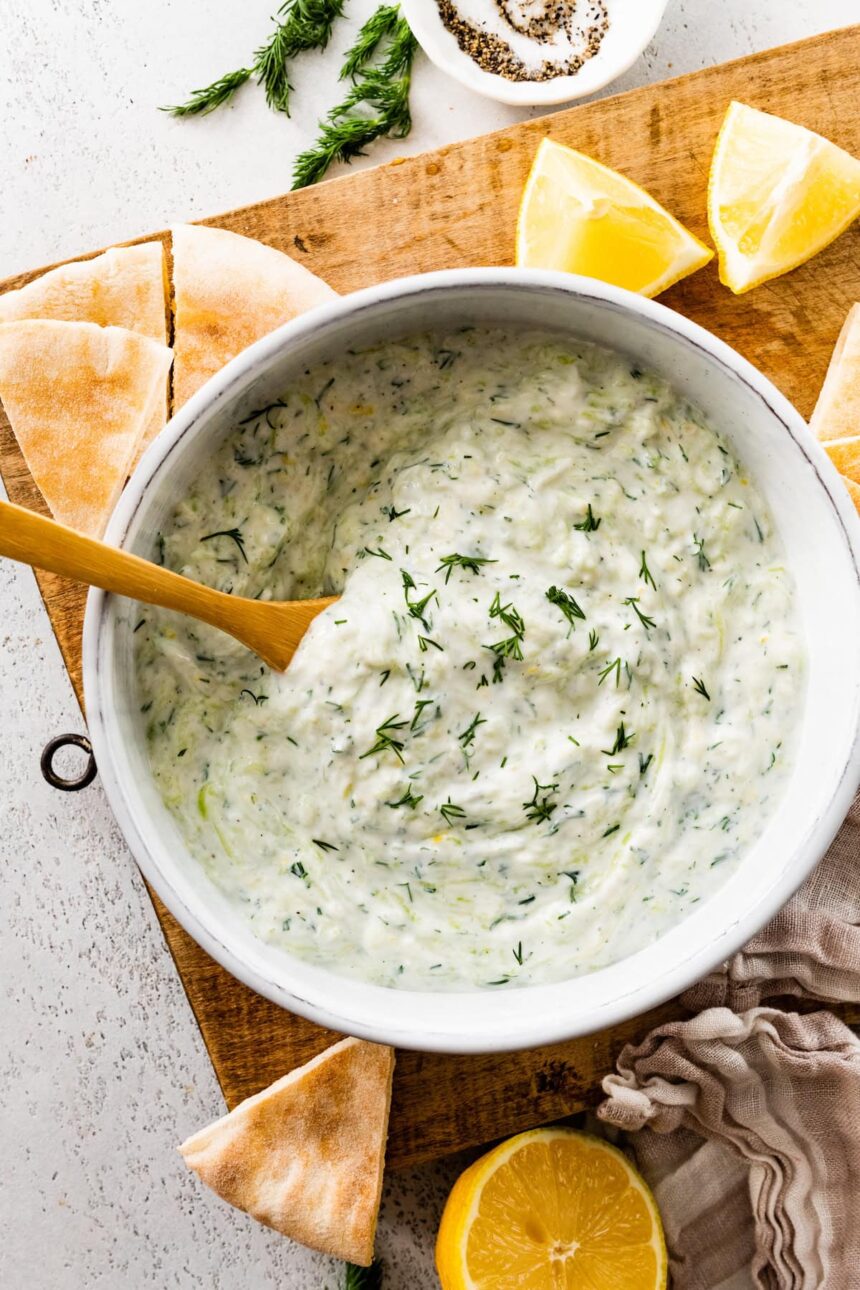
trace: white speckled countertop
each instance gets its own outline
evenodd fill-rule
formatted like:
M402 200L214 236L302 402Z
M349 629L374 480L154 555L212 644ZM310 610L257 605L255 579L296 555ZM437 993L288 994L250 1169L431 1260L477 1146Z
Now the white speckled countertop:
M224 1110L214 1075L143 886L97 783L79 795L62 795L45 786L37 769L41 747L54 733L82 729L82 721L30 571L4 562L0 564L0 1071L4 1111L0 1126L0 1285L10 1290L93 1290L97 1287L334 1290L343 1280L339 1265L295 1246L222 1204L187 1173L174 1149L177 1141ZM289 121L267 112L261 92L245 90L234 107L197 122L175 122L155 110L243 61L269 31L272 5L264 0L0 0L4 52L0 90L0 277L163 226L259 200L288 189L293 158L333 100L339 55L354 24L373 9L373 0L349 0L342 37L323 58L311 56L295 71L295 113ZM849 23L858 17L857 0L671 0L663 26L644 56L614 88L628 88ZM461 1159L388 1178L377 1246L386 1263L385 1290L435 1286L431 1248L441 1206ZM378 146L369 161L420 150L509 123L517 112L474 98L421 60L415 76L415 129L407 141Z

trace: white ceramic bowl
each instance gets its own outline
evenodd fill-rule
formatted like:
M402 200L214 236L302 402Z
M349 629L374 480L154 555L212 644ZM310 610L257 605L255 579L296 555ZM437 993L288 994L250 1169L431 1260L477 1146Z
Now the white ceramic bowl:
M609 27L597 52L575 75L556 77L550 80L514 82L483 70L459 45L455 37L445 26L440 16L437 0L402 0L402 7L411 29L431 61L468 89L501 102L519 106L554 105L574 100L595 93L626 72L641 54L656 32L669 0L606 0L609 19Z
M731 440L772 509L794 575L808 646L808 686L795 770L777 814L722 889L654 944L621 962L567 982L501 991L417 992L372 986L301 961L258 940L193 859L159 796L149 770L132 663L132 630L139 611L134 603L96 591L90 593L84 632L84 682L91 737L105 790L139 865L171 912L210 954L246 984L275 1002L337 1031L417 1049L466 1052L526 1047L584 1034L639 1013L687 987L736 950L779 909L819 860L849 807L860 772L860 522L834 469L798 414L766 379L722 342L666 307L594 281L539 271L482 269L445 272L395 281L348 296L297 319L243 352L191 399L148 451L126 489L109 527L107 540L151 557L155 536L217 440L248 411L277 397L295 373L343 349L418 330L477 324L537 327L577 335L624 351L641 364L664 374Z

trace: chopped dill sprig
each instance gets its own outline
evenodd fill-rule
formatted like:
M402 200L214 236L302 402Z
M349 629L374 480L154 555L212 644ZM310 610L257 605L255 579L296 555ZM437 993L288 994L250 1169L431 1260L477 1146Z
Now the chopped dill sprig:
M639 597L627 597L622 603L633 608L641 624L645 627L646 631L653 629L656 625L655 620L641 611L638 606Z
M430 602L437 594L435 588L419 601L410 601L409 592L416 589L416 584L409 571L401 569L401 574L405 600L409 615L419 621L426 631L429 631L429 625L424 612ZM422 651L426 649L426 645L422 647Z
M511 658L517 661L523 660L522 643L526 631L523 619L512 603L503 605L498 591L494 597L489 610L489 618L497 618L510 628L513 636L483 647L495 653L493 682L500 682L503 678L504 661Z
M550 801L550 795L558 791L559 783L540 784L533 774L534 792L530 800L522 804L527 820L532 821L538 824L549 820L551 815L557 808L558 803Z
M201 542L205 542L210 541L219 537L226 537L232 540L237 546L243 560L248 563L243 536L239 528L233 528L228 530L216 531L200 538Z
M440 812L449 826L456 820L465 818L466 812L462 807L452 802L449 795L448 800L438 808Z
M337 851L340 849L334 844L332 844L322 839L316 838L312 838L312 842L320 849L324 851Z
M707 689L703 680L699 678L693 677L693 683L695 691L707 700L710 701L711 697Z
M434 701L431 699L418 699L415 704L415 710L410 725L410 730L414 732L417 728L419 721L424 710L427 706L432 706Z
M353 45L348 53L340 74L340 80L353 78L366 67L377 50L381 41L387 36L391 36L397 26L399 15L399 8L397 4L381 6L363 25Z
M226 74L208 86L194 91L186 103L161 109L175 116L204 115L225 103L253 75L264 88L267 102L271 108L289 114L289 98L292 88L289 78L289 63L296 55L311 49L325 50L330 40L334 23L342 15L344 0L284 0L277 13L278 22L271 36L255 53L252 66Z
M411 792L411 788L408 785L401 797L396 801L386 801L385 805L392 809L396 809L402 807L407 807L414 810L423 799L423 795L415 795Z
M458 735L458 739L464 749L468 748L474 740L477 729L482 724L486 724L486 719L478 712L465 730Z
M599 671L599 685L615 670L615 678L616 688L618 688L620 681L620 674L622 663L620 655Z
M593 513L591 503L588 503L586 513L584 520L573 525L574 529L578 531L588 532L592 532L597 530L602 522L601 518L596 518Z
M641 752L639 755L639 769L640 777L644 777L653 759L653 753L649 754L645 758Z
M226 74L210 84L192 91L188 100L181 104L167 106L159 109L176 117L181 117L207 114L230 100L237 90L248 81L253 74L254 68L241 68Z
M711 563L705 551L704 543L704 539L700 538L694 533L693 540L695 548L695 553L700 571L708 571L711 567Z
M391 522L411 512L411 508L405 508L398 511L393 504L389 506L382 506L381 509L382 513L386 515L390 522Z
M611 749L607 750L605 749L601 750L606 756L614 756L628 747L635 737L635 734L626 732L624 722L620 722L617 729L614 743Z
M419 651L423 653L427 651L430 646L441 652L444 652L444 647L434 640L424 635L419 635L418 638Z
M515 949L512 950L513 955L518 965L522 966L523 962L523 952L522 941L520 941Z
M603 839L615 833L620 829L620 824L616 823L616 824L606 829L602 835Z
M417 43L405 19L400 16L381 19L378 10L364 25L346 59L342 72L344 78L351 76L354 82L343 99L321 122L316 143L297 157L293 173L293 189L302 188L318 181L336 161L350 163L354 157L362 155L369 144L382 137L404 138L409 134L412 124L409 102L412 69Z
M441 558L441 562L435 571L438 572L445 568L445 583L447 584L454 569L459 567L476 575L480 573L480 567L488 563L495 563L495 560L476 556L466 556L456 553Z
M594 629L589 630L589 652L593 651L597 646L599 642L599 633Z
M553 604L558 607L569 623L575 628L575 619L585 620L586 615L574 597L564 590L553 585L545 593L546 598Z
M647 586L649 585L656 590L656 583L651 573L647 563L645 550L641 550L641 560L639 572L640 579L641 577Z
M401 730L410 723L405 720L399 720L399 713L395 713L376 729L376 742L364 753L360 755L361 759L380 752L389 751L394 752L400 762L405 762L401 752L404 746L402 741L394 736L392 732Z
M307 872L304 865L301 861L296 861L290 867L290 872L299 879L307 879Z
M380 546L376 549L373 549L366 546L363 549L364 553L370 556L374 556L388 561L392 561L392 556L388 553Z

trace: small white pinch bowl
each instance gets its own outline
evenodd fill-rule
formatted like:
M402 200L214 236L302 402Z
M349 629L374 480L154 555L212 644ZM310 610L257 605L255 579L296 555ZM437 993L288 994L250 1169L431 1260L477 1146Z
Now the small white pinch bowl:
M140 868L171 912L202 947L236 977L270 1000L336 1031L412 1049L457 1052L503 1051L559 1041L619 1023L681 992L737 950L779 910L821 858L850 806L860 774L860 521L833 467L797 412L764 376L720 340L665 306L598 282L559 273L494 268L448 271L393 281L326 304L265 337L228 364L181 409L149 449L119 501L106 540L149 558L163 526L198 468L241 417L278 396L305 367L353 347L412 332L470 325L530 327L583 338L611 347L670 379L732 443L771 508L795 582L808 652L806 691L794 769L779 808L721 889L654 943L618 963L564 982L510 989L431 993L380 987L307 962L261 941L193 858L157 790L150 770L133 663L134 602L91 590L84 630L84 685L91 738L105 790Z
M402 9L418 42L433 63L465 87L493 100L516 106L550 106L575 100L597 92L626 72L641 54L656 33L669 0L606 0L609 27L596 54L585 62L576 74L556 77L546 81L511 81L497 74L485 71L460 47L456 38L443 23L436 0L402 0Z

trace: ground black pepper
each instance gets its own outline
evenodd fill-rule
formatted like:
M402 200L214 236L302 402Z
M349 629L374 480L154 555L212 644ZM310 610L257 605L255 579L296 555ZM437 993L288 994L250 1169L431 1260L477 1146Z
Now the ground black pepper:
M562 60L545 59L536 67L529 67L506 40L464 18L454 0L437 0L442 22L456 39L460 48L484 70L512 81L546 81L561 76L574 75L598 51L608 28L609 20L605 0L588 0L586 18L578 19L579 0L546 0L542 10L527 15L514 0L488 0L512 30L540 44L547 44L561 28L572 37L581 31L581 49Z

